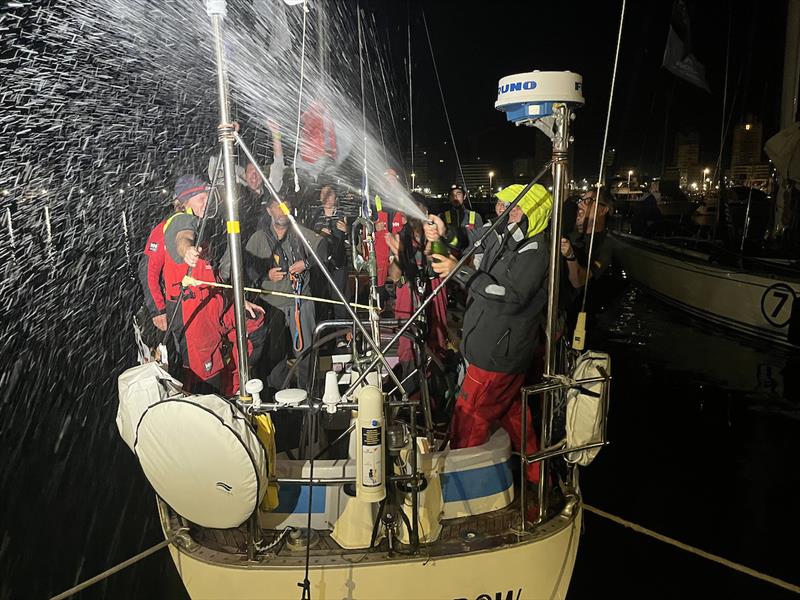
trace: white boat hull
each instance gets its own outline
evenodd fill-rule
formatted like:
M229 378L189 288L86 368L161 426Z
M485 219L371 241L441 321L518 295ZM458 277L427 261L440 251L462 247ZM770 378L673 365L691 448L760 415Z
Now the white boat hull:
M702 255L657 242L623 234L614 234L614 255L628 276L665 301L702 318L740 332L778 343L789 344L790 327L800 327L800 323L792 324L794 304L800 294L800 281L766 274L756 274L702 262Z
M530 540L485 550L475 550L449 556L427 557L424 548L418 557L341 565L319 565L325 560L313 558L309 574L313 600L339 600L343 598L374 600L419 599L464 600L520 600L540 598L565 599L575 561L581 528L582 512L577 510L571 517L557 517L545 525L553 532L543 535L541 531L528 535ZM198 552L187 552L172 544L170 552L187 590L193 600L220 599L231 600L298 599L302 593L297 584L305 579L302 565L286 567L270 565L233 566L204 560Z

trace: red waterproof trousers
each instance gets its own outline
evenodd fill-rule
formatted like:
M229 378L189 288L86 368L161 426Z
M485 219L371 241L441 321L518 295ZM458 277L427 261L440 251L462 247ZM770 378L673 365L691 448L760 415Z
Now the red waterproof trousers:
M455 449L478 446L486 442L498 425L508 431L514 451L520 451L521 433L521 391L525 378L525 374L512 374L488 371L469 364L455 407L451 428L451 448ZM527 415L527 433L525 453L532 454L538 450L538 440L532 424L530 409ZM539 464L535 463L527 466L526 477L531 482L539 482Z

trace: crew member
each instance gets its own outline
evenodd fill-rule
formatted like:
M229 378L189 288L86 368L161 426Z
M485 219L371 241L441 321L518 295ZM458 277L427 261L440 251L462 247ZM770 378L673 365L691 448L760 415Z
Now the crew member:
M233 370L228 372L231 380L223 381L223 372L227 367L223 349L224 338L235 344L236 338L234 327L235 320L232 306L226 308L224 298L219 288L208 286L182 287L183 278L192 270L191 275L201 281L216 281L215 275L202 247L195 246L201 218L205 211L208 199L208 187L201 179L193 175L184 175L178 179L175 188L175 212L164 224L163 229L165 249L163 274L168 318L177 312L172 322L172 327L178 341L187 378L184 387L196 393L220 391L232 394L238 387L238 356L235 347L233 353ZM259 350L263 342L263 310L247 302L248 351Z
M262 289L300 296L310 296L311 267L313 258L308 254L302 241L292 229L289 218L277 200L270 198L266 208L271 220L261 222L262 226L251 235L246 244L244 256L248 278L253 285ZM262 294L261 299L282 312L290 332L293 354L297 357L312 344L316 320L314 302L300 298L280 296L272 294ZM271 372L268 379L270 386L280 390L288 371L284 361ZM322 237L300 225L301 232L309 241L316 252L321 251ZM305 388L308 378L308 354L305 360L296 367L299 386ZM291 211L291 202L284 197L285 207ZM277 335L277 331L270 334Z
M476 212L465 208L464 203L466 195L463 187L458 184L453 184L450 189L449 198L451 206L448 210L439 215L444 222L446 227L445 238L449 246L455 250L459 256L479 237L480 229L483 225L482 217Z
M427 240L423 227L423 222L416 219L409 219L398 234L386 234L386 240L393 256L388 276L395 283L396 297L393 316L398 319L408 319L440 284L441 278L431 269L430 250L431 243ZM429 304L419 324L422 330L426 345L440 360L444 359L447 349L447 323L446 319L447 291L442 289ZM414 369L414 356L411 339L402 336L398 342L398 357L404 377ZM427 212L427 208L423 203L418 201L418 206L422 212Z
M373 217L375 222L375 252L377 264L377 285L381 287L386 283L391 256L386 240L386 234L399 234L406 221L406 217L402 212L392 210L384 205L382 197L376 194L374 200L376 212ZM395 188L400 186L397 174L394 169L389 168L385 173L386 186L389 193Z
M545 231L551 215L553 200L545 188L538 184L533 186L509 215L508 220L486 239L475 259L475 267L461 266L453 278L467 290L468 298L464 319L461 352L469 364L455 407L451 428L451 448L471 447L485 443L496 426L501 426L508 431L513 447L519 452L521 443L521 419L520 392L533 359L534 349L539 345L542 317L547 301L548 242ZM497 193L496 211L499 217L523 189L523 185L512 185ZM433 253L433 270L445 277L456 265L456 259ZM439 217L430 216L436 224L424 226L428 240L435 240L445 232L445 225ZM539 447L529 414L525 453L532 454ZM539 464L530 464L525 475L530 482L539 480Z
M595 190L590 190L583 194L579 201L574 231L561 239L560 250L566 262L567 278L573 290L572 299L568 307L567 314L568 330L572 330L583 303L583 289L587 282L591 280L587 296L586 309L587 314L596 314L607 295L605 283L600 283L612 259L612 246L607 238L606 220L612 208L603 188L598 199ZM592 245L591 264L589 262L589 251L592 235L594 231L594 241Z
M320 188L319 197L319 205L312 209L306 220L306 226L320 235L327 241L327 265L336 288L346 297L348 292L347 247L348 230L346 218L340 209L337 195L333 185L325 184ZM326 319L332 316L338 319L344 319L348 317L346 309L340 305L320 304L317 309L318 315L321 319ZM318 285L314 288L322 296L330 299L339 300L338 296L324 277L316 278Z
M240 212L245 238L250 236L257 229L257 224L264 213L263 209L267 202L269 193L262 179L253 163L248 161L244 171L244 179L246 183L242 191L240 199ZM270 183L277 193L282 189L285 166L282 147L281 135L277 123L269 118L267 122L273 144L272 153L273 159L268 171L264 168ZM251 149L255 155L255 148Z
M143 253L140 258L138 266L138 275L143 292L145 305L155 327L164 333L167 329L166 302L163 286L163 271L165 258L164 239L164 225L167 220L166 218L155 226L148 236Z

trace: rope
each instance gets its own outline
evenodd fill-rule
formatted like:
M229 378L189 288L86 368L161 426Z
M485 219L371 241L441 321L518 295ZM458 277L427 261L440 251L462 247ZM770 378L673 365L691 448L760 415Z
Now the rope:
M272 542L266 545L258 545L257 548L259 552L268 552L280 544L286 536L289 533L295 529L291 526L287 526Z
M312 296L294 294L258 288L244 287L243 290L247 292L297 299L339 305L344 305L341 301ZM198 286L208 286L229 289L233 289L232 285L209 281L199 280L189 276L185 276L182 281L183 287ZM372 307L366 305L351 303L352 307L371 311Z
M295 192L299 192L300 189L297 168L297 158L300 146L299 139L300 131L301 111L303 91L304 76L305 58L306 25L308 9L306 0L303 0L303 17L301 51L300 78L298 97L298 103L295 142L295 148L293 160L293 172Z
M604 162L610 123L619 56L626 4L626 0L622 0L622 4L617 43L615 54L608 108L601 155L596 195L594 205L594 209L592 221L592 231L590 237L590 242L587 260L586 272L582 302L580 311L585 313L589 279L591 271L592 257L595 235L595 223L599 206L600 192L605 182L603 177L604 167Z
M51 598L50 600L62 600L68 598L105 579L140 561L170 544L175 540L175 535L169 538L107 570Z
M440 93L447 122L455 155L461 177L462 185L468 190L462 167L457 149L451 124L438 72L431 40L424 11L423 9L422 14L427 38L438 86ZM468 192L466 198L471 210L472 207Z
M680 549L760 580L780 587L789 591L800 594L800 586L782 580L762 573L740 564L702 550L651 530L611 514L584 503L583 508L588 511L630 529Z
M302 283L299 278L291 274L292 287L295 292L295 309L294 313L295 323L295 333L293 341L293 347L296 352L302 351L303 347L303 341L301 321L302 287Z

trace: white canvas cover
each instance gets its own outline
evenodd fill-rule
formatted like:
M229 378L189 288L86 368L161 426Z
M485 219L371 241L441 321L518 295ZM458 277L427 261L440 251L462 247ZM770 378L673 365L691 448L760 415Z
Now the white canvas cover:
M567 448L577 447L602 440L603 418L602 400L607 382L584 384L579 388L570 388L567 394L567 407L566 424ZM587 351L579 357L572 376L574 380L588 379L602 376L599 366L606 374L610 374L610 356L605 353ZM565 458L568 462L586 466L594 460L601 448L596 448L568 453Z
M120 376L118 383L120 403L117 418L120 434L137 456L144 472L157 494L179 514L198 525L214 528L235 528L245 522L262 500L267 488L267 459L266 454L247 418L235 405L215 395L194 396L181 393L180 385L155 363L148 363L128 370Z
M170 393L179 392L182 384L173 378L155 362L149 362L129 369L122 373L118 379L118 391L119 403L116 421L121 436L130 449L134 451L136 431L140 418L147 408L167 397Z

